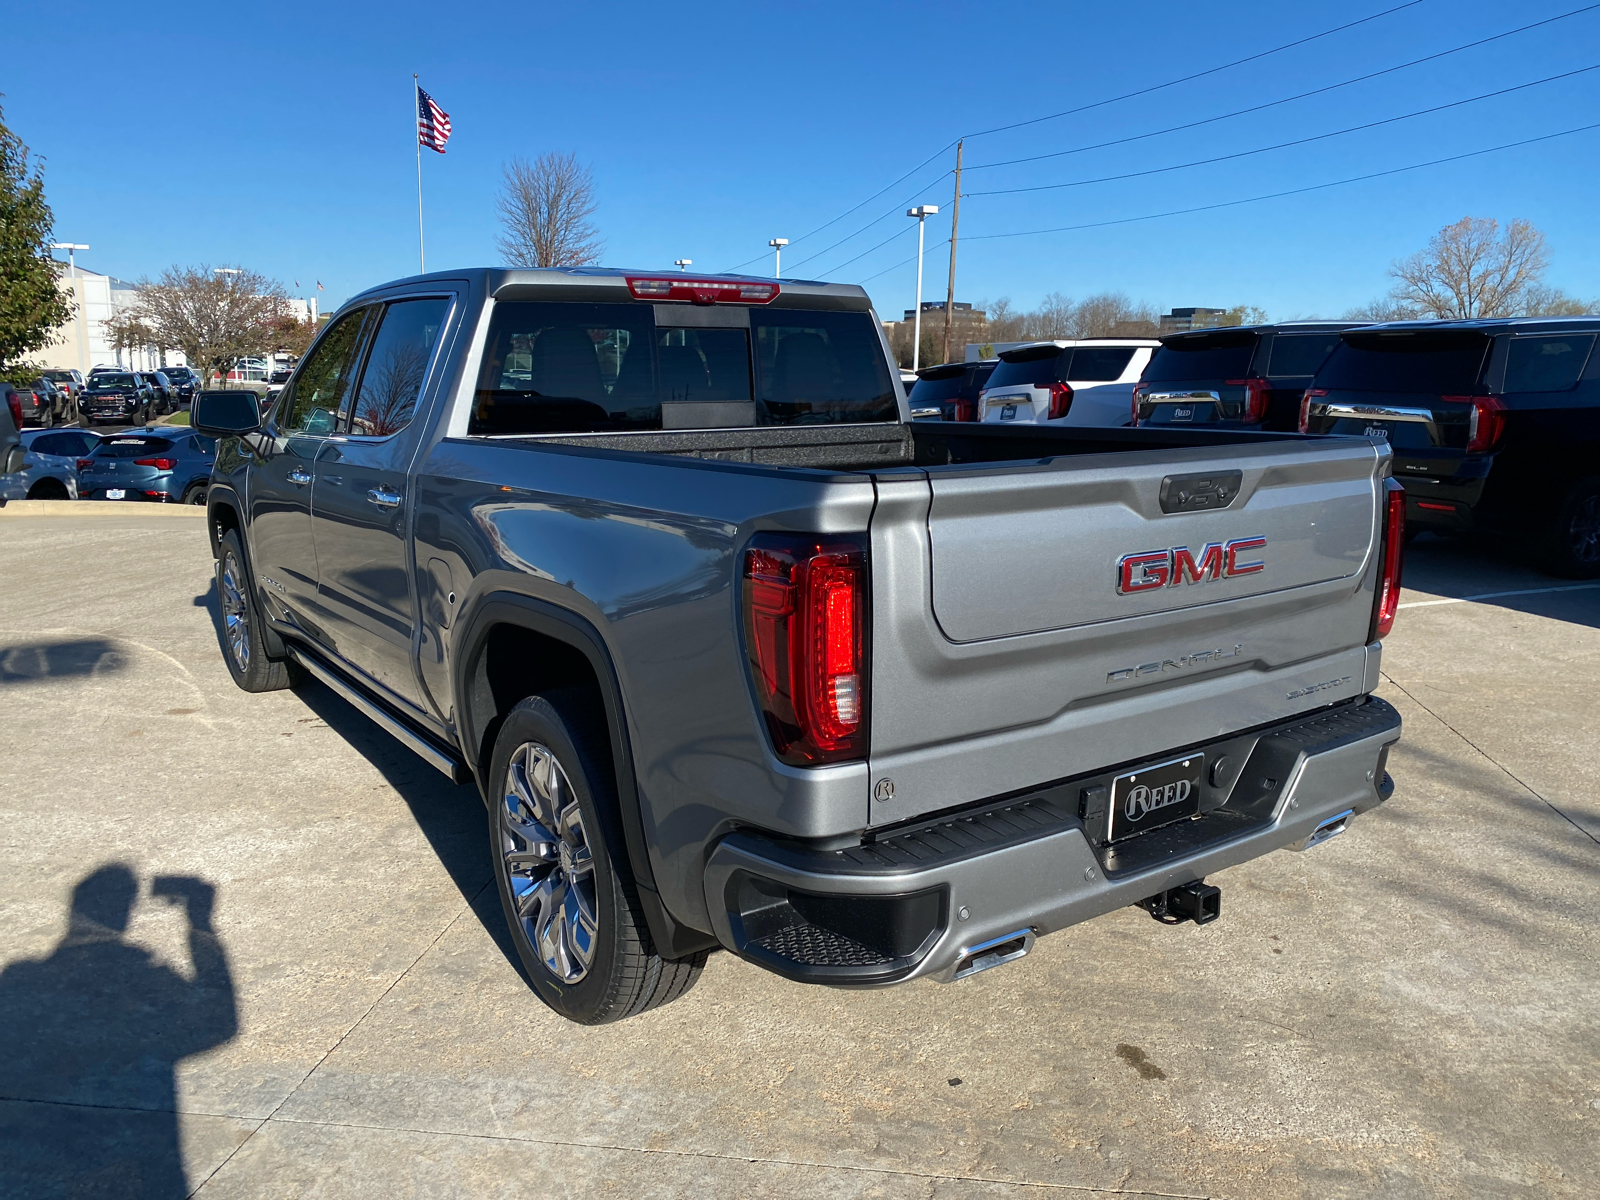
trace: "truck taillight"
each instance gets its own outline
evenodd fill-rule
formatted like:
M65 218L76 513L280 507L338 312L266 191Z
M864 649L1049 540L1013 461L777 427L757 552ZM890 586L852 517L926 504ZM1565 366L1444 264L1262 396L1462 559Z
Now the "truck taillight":
M1062 382L1050 383L1050 396L1047 419L1053 420L1065 417L1069 412L1073 397L1073 391L1069 384Z
M1393 628L1399 602L1405 533L1405 489L1397 480L1385 479L1385 508L1380 549L1380 573L1375 593L1373 616L1368 640L1369 644L1387 636Z
M1245 389L1246 397L1244 418L1251 421L1263 421L1267 415L1270 390L1270 384L1265 378L1251 377L1252 378L1225 380L1227 386L1241 386Z
M1307 388L1303 394L1299 410L1298 425L1299 432L1303 434L1309 433L1310 407L1313 399L1323 397L1328 394L1325 389Z
M864 758L867 750L867 689L865 643L867 629L866 552L859 542L832 536L759 534L745 550L742 585L743 616L746 647L757 697L776 753L786 764L809 765Z
M1446 395L1439 398L1444 402L1471 405L1466 450L1470 453L1482 453L1492 451L1498 444L1505 430L1505 406L1499 398L1492 396L1470 396Z
M172 471L178 463L176 459L161 457L134 460L133 465L152 467L161 471Z

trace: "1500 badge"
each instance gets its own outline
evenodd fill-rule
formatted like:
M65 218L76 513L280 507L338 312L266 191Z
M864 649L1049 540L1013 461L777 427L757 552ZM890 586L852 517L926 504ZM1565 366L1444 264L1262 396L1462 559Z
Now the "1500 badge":
M1124 595L1257 573L1265 569L1265 561L1240 561L1241 553L1263 549L1268 542L1263 536L1236 538L1227 542L1206 544L1197 555L1186 546L1124 555L1117 563L1117 592Z

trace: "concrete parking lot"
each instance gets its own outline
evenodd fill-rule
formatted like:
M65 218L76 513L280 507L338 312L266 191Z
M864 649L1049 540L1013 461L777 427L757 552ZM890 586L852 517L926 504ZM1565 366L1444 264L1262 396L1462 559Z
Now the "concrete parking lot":
M924 982L869 994L802 988L719 954L689 996L649 1016L594 1030L566 1024L539 1004L518 977L491 882L482 807L320 686L257 697L234 689L215 645L210 558L198 514L173 509L37 516L16 505L0 513L0 960L0 1194L8 1196L796 1196L990 1198L1096 1193L1193 1197L1592 1196L1600 1192L1600 770L1593 684L1600 678L1600 588L1553 581L1485 548L1424 538L1414 544L1382 693L1405 715L1393 800L1314 853L1273 855L1222 874L1223 920L1167 929L1132 908L1042 940L1029 958L949 987Z

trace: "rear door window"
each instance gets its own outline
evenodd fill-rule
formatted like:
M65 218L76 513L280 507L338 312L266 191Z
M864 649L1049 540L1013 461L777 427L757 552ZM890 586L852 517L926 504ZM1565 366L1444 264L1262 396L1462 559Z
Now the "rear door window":
M1045 386L1066 379L1072 358L1071 348L1047 346L1008 352L1002 356L987 384L989 388L1021 386Z
M1074 349L1069 378L1075 381L1092 382L1108 382L1119 379L1134 355L1135 347L1107 347L1079 346Z
M1346 333L1316 376L1316 386L1320 389L1399 393L1470 394L1475 391L1490 339L1485 333L1444 331L1411 333Z
M56 456L75 456L80 453L79 446L80 435L65 433L43 435L32 440L30 447L31 451L37 454Z
M1595 334L1561 334L1511 338L1507 356L1504 389L1505 393L1561 391L1575 386L1594 345Z
M1248 375L1259 335L1255 333L1224 333L1176 339L1156 349L1142 376L1144 382L1165 382L1240 379Z
M1340 341L1339 333L1279 334L1274 337L1271 348L1269 365L1266 374L1270 377L1313 376Z
M412 419L438 335L451 303L445 296L394 301L386 306L363 371L358 392L350 412L349 430L356 435L389 436L403 429Z

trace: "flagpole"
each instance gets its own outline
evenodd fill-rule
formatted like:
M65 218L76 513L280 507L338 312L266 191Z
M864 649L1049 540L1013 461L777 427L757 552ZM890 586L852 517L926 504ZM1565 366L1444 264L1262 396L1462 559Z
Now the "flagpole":
M425 250L423 230L422 183L421 158L420 153L421 144L418 123L420 111L420 86L418 75L413 73L414 89L412 116L413 136L416 143L417 167L417 189L419 248L419 273L426 273L425 264Z

